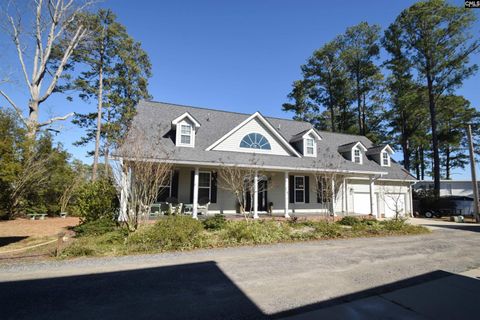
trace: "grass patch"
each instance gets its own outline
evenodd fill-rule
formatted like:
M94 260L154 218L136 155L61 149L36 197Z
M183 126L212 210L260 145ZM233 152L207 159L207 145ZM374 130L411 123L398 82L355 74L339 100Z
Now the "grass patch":
M145 225L132 234L118 227L110 228L87 228L88 232L83 228L76 240L62 252L62 257L89 256L107 256L143 253L155 253L169 251L178 251L205 248L268 244L283 242L343 238L419 234L430 232L425 227L411 225L402 220L395 221L393 220L379 221L371 219L342 220L336 223L321 221L306 221L246 220L229 221L220 216L212 217L201 222L186 216L168 216L151 225ZM98 231L104 230L103 234Z

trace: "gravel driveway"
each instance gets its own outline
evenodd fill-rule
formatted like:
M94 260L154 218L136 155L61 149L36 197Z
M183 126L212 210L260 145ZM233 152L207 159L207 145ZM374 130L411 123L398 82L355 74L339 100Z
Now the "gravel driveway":
M457 273L480 267L480 227L471 225L447 224L436 224L431 234L416 236L319 241L266 246L233 248L142 256L133 256L114 258L101 258L0 265L0 303L3 319L39 318L48 319L91 319L100 315L104 319L152 318L203 319L256 319L288 315L288 310L298 310L307 305L328 301L337 297L393 283L397 281L440 270ZM429 220L416 219L416 223L430 224Z

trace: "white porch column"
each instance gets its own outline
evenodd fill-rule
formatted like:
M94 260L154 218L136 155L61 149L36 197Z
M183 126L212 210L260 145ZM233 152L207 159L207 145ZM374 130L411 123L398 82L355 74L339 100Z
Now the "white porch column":
M289 213L289 173L287 172L285 172L285 181L284 185L285 199L285 206L284 217L286 218L290 218Z
M413 202L413 184L410 184L409 189L409 200L410 214L409 216L413 218L414 217Z
M258 213L258 173L259 172L255 171L254 178L254 200L253 206L254 204L254 213L253 217L254 219L258 219L259 218Z
M374 181L373 177L370 177L369 189L370 199L370 210L371 214L377 216L378 219L377 213L374 213Z
M331 189L332 195L331 193L332 203L332 213L335 217L336 198L335 187L335 181L333 177L331 179Z
M342 183L342 211L344 215L346 212L346 189L345 187L346 183L346 179L344 176Z
M196 167L194 173L194 177L193 196L193 203L192 216L194 219L198 219L197 215L198 213L198 197L199 177L199 169L200 168Z
M348 198L349 194L348 189L348 180L346 177L344 180L344 189L343 187L345 206L345 214L348 215Z
M123 163L123 159L119 159L120 165L120 188L121 192L120 199L120 213L118 217L118 221L123 222L124 222L128 220L127 212L128 190L128 173L125 172L125 169Z

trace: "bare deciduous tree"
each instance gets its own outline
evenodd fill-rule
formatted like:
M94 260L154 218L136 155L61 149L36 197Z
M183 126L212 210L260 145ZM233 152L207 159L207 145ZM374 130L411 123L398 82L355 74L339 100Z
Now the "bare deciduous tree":
M401 218L406 215L406 203L405 192L401 189L406 188L405 184L409 181L407 179L408 175L406 172L404 177L402 181L401 185L388 186L384 184L379 185L380 189L379 195L385 206L387 208L391 210L395 213L394 219L397 220ZM411 215L414 213L410 213Z
M261 165L256 157L254 155L249 161L248 165L243 167L239 165L234 166L223 164L218 171L218 176L220 180L219 187L234 194L235 198L239 205L239 210L246 220L248 220L248 215L252 213L254 200L253 202L255 188L254 183L254 177L256 173L258 178L263 176L268 177L267 173L258 169ZM269 183L265 184L258 184L257 191L262 192L267 191L273 188L272 179L269 179ZM249 201L251 205L247 209L247 202Z
M29 190L42 187L43 184L47 181L48 177L47 173L49 169L47 165L51 158L51 156L38 159L29 154L25 157L22 169L11 186L11 191L9 197L9 206L10 218L14 218L20 215L23 208L22 200L24 199Z
M323 171L314 171L313 175L315 180L314 190L318 198L328 211L330 215L334 216L334 199L340 185L339 181L343 177L335 160L332 156L328 156L324 155L316 160L314 167L323 169Z
M39 113L40 105L44 102L54 93L65 67L78 44L87 36L87 28L79 19L80 13L92 3L87 1L79 5L73 0L36 0L33 14L35 19L32 25L23 24L21 9L17 8L10 2L5 9L3 21L7 21L10 35L16 50L21 69L22 76L25 81L29 93L28 112L28 117L24 117L24 109L18 104L4 91L0 89L0 93L14 109L21 120L28 128L28 138L34 138L38 130L57 121L65 120L74 114L72 113L57 117L53 117L43 122L39 122ZM60 41L65 43L57 63L52 64L53 52ZM31 63L26 63L30 56L32 56ZM29 43L32 54L28 51Z
M120 146L116 153L119 160L112 162L112 168L114 172L114 176L118 186L118 194L121 204L121 211L124 208L120 215L120 220L124 222L130 231L135 231L142 220L148 218L151 205L155 202L158 196L161 186L166 185L171 176L172 165L169 160L171 155L159 146L154 155L149 153L153 150L148 150L146 136L142 129L135 128L130 130L128 135L125 140Z

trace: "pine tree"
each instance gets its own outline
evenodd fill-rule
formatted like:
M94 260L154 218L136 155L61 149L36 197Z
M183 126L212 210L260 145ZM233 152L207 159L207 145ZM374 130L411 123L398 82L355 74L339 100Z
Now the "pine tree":
M442 0L430 0L416 3L402 12L397 18L394 23L401 32L399 39L402 44L402 48L418 76L418 80L427 88L429 116L430 120L431 147L433 158L433 168L434 188L436 195L439 195L440 187L440 148L438 136L438 100L442 95L450 93L477 70L477 65L469 65L469 56L479 48L478 40L472 41L472 36L469 31L476 18L473 11L449 4Z
M116 143L124 132L135 112L134 108L140 99L149 98L147 87L149 78L151 74L151 66L148 56L142 49L140 44L132 39L128 34L125 27L116 21L116 16L109 10L99 10L97 14L85 16L89 23L90 29L95 36L83 45L77 52L75 56L75 62L82 70L74 82L74 89L81 91L80 97L86 101L94 100L97 104L97 112L83 114L77 113L73 122L86 130L86 135L75 145L85 145L95 140L94 160L93 165L92 180L96 180L101 146L103 140L103 153L108 168L109 149L111 145Z

